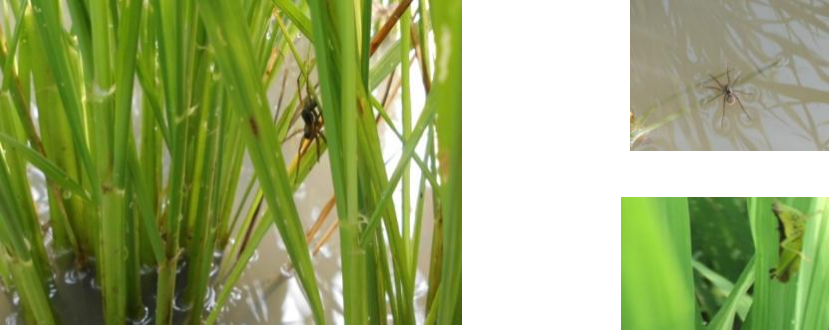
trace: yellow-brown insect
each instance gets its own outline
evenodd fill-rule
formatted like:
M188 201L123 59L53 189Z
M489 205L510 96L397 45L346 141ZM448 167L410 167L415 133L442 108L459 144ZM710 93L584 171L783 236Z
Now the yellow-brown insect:
M782 283L786 283L799 269L800 264L803 257L802 252L803 238L806 222L809 217L798 210L794 208L775 201L773 205L772 209L778 221L779 241L779 250L778 265L770 270L770 278L779 280Z

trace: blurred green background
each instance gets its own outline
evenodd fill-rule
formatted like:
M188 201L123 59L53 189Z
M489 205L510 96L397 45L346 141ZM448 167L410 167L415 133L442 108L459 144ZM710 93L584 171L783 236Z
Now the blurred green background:
M827 198L800 197L794 198L766 198L754 197L690 198L622 198L622 329L829 329L829 256L829 217ZM808 215L803 241L801 268L789 282L782 283L769 277L769 270L776 265L780 238L771 205L775 199Z

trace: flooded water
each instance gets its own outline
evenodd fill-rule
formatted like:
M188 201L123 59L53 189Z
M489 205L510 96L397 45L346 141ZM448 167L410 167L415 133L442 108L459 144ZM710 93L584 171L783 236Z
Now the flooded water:
M824 150L829 148L829 28L829 4L825 1L800 1L778 0L744 1L631 0L631 73L631 150Z

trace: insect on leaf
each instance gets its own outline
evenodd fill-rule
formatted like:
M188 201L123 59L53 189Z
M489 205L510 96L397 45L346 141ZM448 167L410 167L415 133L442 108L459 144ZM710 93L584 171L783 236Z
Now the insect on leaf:
M779 252L778 263L776 267L770 270L770 277L778 279L782 283L786 283L798 270L803 256L802 254L803 238L806 220L810 217L798 210L794 208L775 201L772 208L775 215L778 221L779 243Z

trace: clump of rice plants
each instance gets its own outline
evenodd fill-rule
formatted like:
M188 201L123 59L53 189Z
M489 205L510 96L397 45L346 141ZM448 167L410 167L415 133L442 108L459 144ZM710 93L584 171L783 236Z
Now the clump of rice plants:
M222 311L268 229L276 228L291 263L281 270L296 276L315 324L333 323L325 314L336 302L323 299L313 257L333 235L338 235L342 275L342 317L346 324L461 324L461 1L399 1L179 0L60 1L56 0L4 0L0 60L3 81L0 96L0 286L19 297L19 318L30 325L76 322L59 302L61 277L93 276L95 300L101 305L89 319L105 323L222 324ZM319 222L309 227L302 224L294 194L322 159L331 164L327 175L334 192ZM416 308L415 284L421 251L429 254L425 308ZM420 245L426 225L431 226L431 246ZM402 147L390 154L383 146L390 137ZM322 221L328 213L337 220L324 231ZM422 106L414 101L414 93L425 95ZM32 195L39 189L46 194L41 202ZM285 154L281 146L297 151Z

